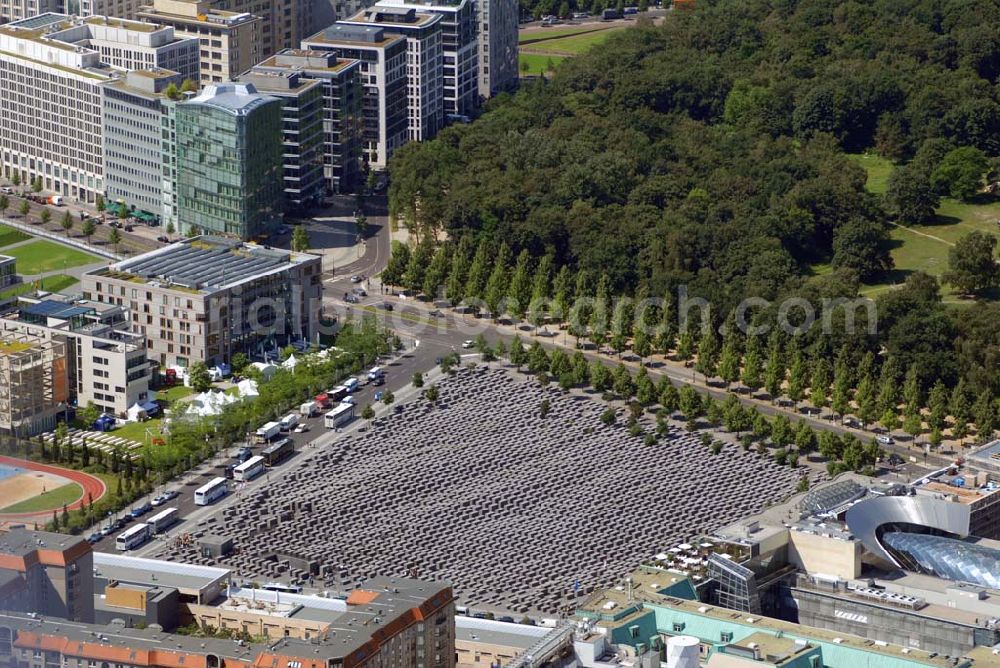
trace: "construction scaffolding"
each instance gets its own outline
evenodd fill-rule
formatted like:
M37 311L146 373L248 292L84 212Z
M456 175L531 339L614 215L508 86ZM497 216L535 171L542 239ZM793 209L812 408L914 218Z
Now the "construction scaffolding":
M24 333L4 332L0 341L0 432L18 436L32 435L53 427L57 413L63 408L68 397L68 382L65 343Z

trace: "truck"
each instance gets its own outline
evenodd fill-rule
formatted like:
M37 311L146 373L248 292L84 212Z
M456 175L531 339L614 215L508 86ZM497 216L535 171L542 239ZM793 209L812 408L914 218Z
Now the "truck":
M64 198L59 195L54 195L47 198L46 203L55 206L63 206L64 202Z
M281 430L281 424L278 422L269 422L256 430L254 437L254 441L257 443L266 443L280 434Z
M314 416L318 412L319 406L318 401L309 401L300 405L299 410L300 416L306 418Z
M298 423L298 416L294 413L290 413L282 418L280 421L280 432L287 432L294 428Z

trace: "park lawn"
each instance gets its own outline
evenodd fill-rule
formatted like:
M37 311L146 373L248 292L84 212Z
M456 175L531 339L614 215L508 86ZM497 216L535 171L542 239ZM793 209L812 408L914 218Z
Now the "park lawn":
M165 390L157 390L157 399L166 402L170 405L175 401L194 394L194 390L193 389L182 384L179 384Z
M57 274L42 278L40 282L32 281L11 286L0 293L0 299L24 294L32 291L38 289L50 292L59 292L78 283L78 279L69 275Z
M886 192L888 179L894 167L893 163L889 160L880 156L873 154L847 154L847 157L853 160L863 167L867 173L867 179L866 186L869 191L876 194L882 194Z
M519 65L521 73L525 75L543 75L551 72L567 57L555 55L527 54L519 53Z
M0 513L19 513L36 512L59 509L80 499L83 492L79 484L71 482L67 484L1 509Z
M39 240L12 249L6 254L17 259L17 272L23 275L31 275L45 273L61 269L96 263L102 261L99 257L53 242L45 240Z
M30 235L8 226L0 225L0 247L4 247L29 239Z
M141 422L129 422L108 433L112 436L122 438L134 441L142 445L146 443L149 437L147 431L154 437L162 437L160 433L161 418L154 418Z
M625 28L613 28L572 36L544 41L530 44L530 50L559 53L566 53L577 55L582 53L597 45L604 43L610 35Z
M557 38L565 37L587 33L603 31L609 29L604 27L582 26L573 27L549 29L539 32L523 33L519 34L519 44L525 45Z

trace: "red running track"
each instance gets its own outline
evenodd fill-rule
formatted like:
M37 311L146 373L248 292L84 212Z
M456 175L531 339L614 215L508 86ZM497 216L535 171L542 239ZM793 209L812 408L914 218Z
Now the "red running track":
M78 509L90 494L95 502L104 496L107 490L103 481L95 476L79 471L29 461L0 455L0 464L40 472L49 473L79 484L83 491L81 497L67 506L69 510ZM23 518L41 515L46 515L52 511L35 512L2 514L3 518Z

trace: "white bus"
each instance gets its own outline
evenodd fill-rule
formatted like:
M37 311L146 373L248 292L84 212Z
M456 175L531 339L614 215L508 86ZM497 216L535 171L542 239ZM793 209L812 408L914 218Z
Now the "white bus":
M211 504L224 496L228 493L228 487L226 479L222 477L218 477L196 490L194 496L195 504L203 506Z
M161 533L174 524L179 521L179 512L177 508L168 508L150 518L147 522L153 534Z
M243 463L237 466L233 471L233 480L239 482L244 482L252 480L264 472L266 463L264 457L258 455L252 457Z
M120 551L126 551L134 549L142 545L150 539L151 533L149 525L145 523L140 523L126 530L117 536L116 541L116 548Z
M326 429L332 429L338 427L348 422L354 418L354 404L340 404L325 415L324 422Z

